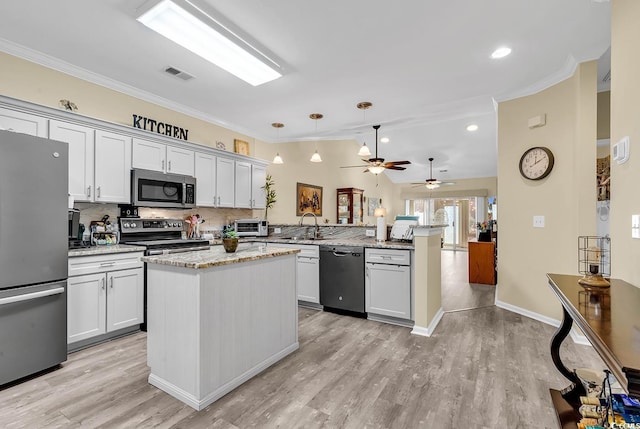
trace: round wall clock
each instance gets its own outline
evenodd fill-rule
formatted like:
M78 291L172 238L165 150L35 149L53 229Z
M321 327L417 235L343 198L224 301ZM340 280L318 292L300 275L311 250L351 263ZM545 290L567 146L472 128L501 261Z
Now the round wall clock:
M519 165L520 172L523 177L530 180L540 180L548 176L552 170L554 165L554 156L550 149L543 147L534 147L525 151L520 160Z

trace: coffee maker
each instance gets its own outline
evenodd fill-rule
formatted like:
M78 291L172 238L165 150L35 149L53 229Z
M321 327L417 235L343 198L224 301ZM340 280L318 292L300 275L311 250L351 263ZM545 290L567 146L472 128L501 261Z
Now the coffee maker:
M68 233L69 249L78 248L89 247L89 244L83 241L82 237L84 230L84 225L81 225L79 221L80 219L80 211L76 209L70 208L68 211Z

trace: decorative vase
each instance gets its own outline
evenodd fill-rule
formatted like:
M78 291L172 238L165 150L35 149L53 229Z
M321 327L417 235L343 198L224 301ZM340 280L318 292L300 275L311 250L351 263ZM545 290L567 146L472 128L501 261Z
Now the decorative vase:
M224 248L227 253L235 253L238 245L238 238L223 238L223 244Z

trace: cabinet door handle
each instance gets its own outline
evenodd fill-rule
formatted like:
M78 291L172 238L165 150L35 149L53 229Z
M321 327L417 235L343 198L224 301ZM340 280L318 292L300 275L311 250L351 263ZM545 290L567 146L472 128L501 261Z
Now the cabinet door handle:
M369 267L366 267L365 273L366 271L366 277L369 277Z
M107 267L114 266L115 264L115 262L104 262L100 263L100 266L103 267Z
M96 188L97 196L97 198L100 198L101 196L101 188L100 186Z
M113 289L113 277L111 277L110 280L110 288Z
M171 171L171 161L168 161L168 171Z
M91 186L88 186L87 189L87 197L91 197Z
M101 280L101 287L104 291L105 287L105 280L103 277Z
M165 166L165 160L162 160L161 163L161 168L164 172Z

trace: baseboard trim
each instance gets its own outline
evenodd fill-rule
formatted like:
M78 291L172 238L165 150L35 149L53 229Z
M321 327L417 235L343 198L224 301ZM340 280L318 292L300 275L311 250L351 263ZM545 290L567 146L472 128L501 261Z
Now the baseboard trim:
M432 320L427 327L414 326L411 332L411 334L429 337L432 335L443 316L444 312L441 306Z
M496 299L494 304L498 307L524 316L541 322L553 326L557 328L561 325L561 321L531 311ZM591 346L591 344L575 324L574 324L570 333L570 336L574 343L578 344Z

